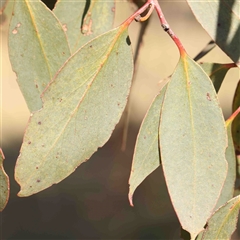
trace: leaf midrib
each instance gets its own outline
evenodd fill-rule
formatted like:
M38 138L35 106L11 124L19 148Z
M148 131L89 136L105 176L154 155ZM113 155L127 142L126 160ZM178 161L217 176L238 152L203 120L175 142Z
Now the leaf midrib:
M46 162L48 156L62 135L62 134L71 120L72 120L74 114L77 113L77 109L79 108L85 97L92 84L96 78L98 74L103 67L107 61L108 57L111 53L119 37L123 31L125 31L126 26L122 26L119 30L117 35L114 38L112 43L109 47L107 52L109 52L103 61L100 65L96 73L93 77L93 78L88 87L85 91L82 97L79 101L79 102L70 115L68 119L59 134L55 141L54 141L52 145L45 156L44 156L42 161L39 165L38 168L40 171L40 167ZM30 180L35 173L33 172L26 181L26 186ZM42 110L44 110L44 105L43 108Z

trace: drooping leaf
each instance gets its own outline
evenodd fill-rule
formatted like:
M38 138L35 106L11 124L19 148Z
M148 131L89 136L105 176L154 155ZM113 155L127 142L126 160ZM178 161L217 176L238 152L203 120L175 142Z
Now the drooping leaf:
M159 132L161 155L161 160L170 197L183 229L189 231L193 240L202 229L210 216L216 204L226 177L227 171L227 164L225 158L225 152L227 145L227 136L224 121L214 88L211 81L201 67L185 54L183 54L173 75L169 83L166 91L161 114Z
M154 171L160 164L159 142L158 133L160 114L161 109L166 89L166 86L164 86L160 93L156 97L150 107L141 125L138 135L135 147L134 153L131 173L129 181L130 188L129 193L129 200L131 205L133 205L132 198L134 192L138 186L142 183L144 179Z
M29 109L31 111L39 110L42 106L42 102L40 96L47 85L61 66L70 55L70 51L65 34L60 23L52 13L41 1L38 0L34 1L27 0L23 1L15 1L12 19L11 19L9 31L9 55L13 70L17 75L17 80L25 99Z
M231 236L236 229L239 212L240 206L240 196L237 196L229 201L223 206L217 210L209 220L207 226L206 230L201 234L202 238L197 238L198 240L221 239L231 239Z
M7 174L5 172L3 166L3 162L5 158L1 148L0 149L0 213L5 208L9 198L9 190L10 192L9 185L9 178Z
M70 46L72 52L74 52L79 48L89 41L97 36L110 30L113 26L115 11L115 4L114 0L99 0L87 1L78 0L72 1L58 0L58 1L53 11L62 23L67 35Z
M188 3L195 16L198 21L216 43L233 61L235 63L240 67L240 20L239 22L240 16L240 2L236 0L229 1L225 0L221 0L209 1L208 0L202 1L195 1L187 0Z
M200 63L200 65L207 74L211 79L213 83L214 87L216 91L217 92L218 92L220 88L225 76L229 69L237 66L234 64L227 64L209 63Z
M158 144L158 131L160 114L162 103L166 88L164 87L160 93L155 99L148 111L141 125L136 143L134 152L132 169L129 184L130 184L129 199L131 205L133 205L132 199L134 192L143 180L158 167L160 163L160 160ZM211 79L214 85L216 91L218 92L225 75L230 68L235 66L235 64L225 64L205 63L201 63L200 65ZM232 196L223 203L229 200ZM158 103L161 102L161 104ZM145 137L148 136L148 138ZM228 151L231 152L231 150Z
M231 130L232 126L232 123L236 120L234 120L237 116L240 111L240 106L239 109L234 112L231 116L226 122L226 125L228 137L228 146L226 150L226 159L228 163L228 171L226 179L222 189L220 197L217 204L215 208L216 209L223 205L224 204L232 198L234 193L234 189L236 177L236 158L235 151L233 143Z
M130 42L125 24L91 41L73 55L64 65L46 90L43 95L43 108L39 111L34 113L30 118L21 149L21 153L17 161L15 171L15 178L22 188L18 196L27 196L38 192L62 180L72 173L79 165L91 157L92 154L108 140L115 126L118 122L125 107L130 88L133 71L133 63Z
M232 125L232 133L234 144L235 147L238 152L240 152L240 115L239 113ZM239 108L240 104L240 81L239 81L237 86L235 92L233 100L233 108L232 106L233 112L238 108Z

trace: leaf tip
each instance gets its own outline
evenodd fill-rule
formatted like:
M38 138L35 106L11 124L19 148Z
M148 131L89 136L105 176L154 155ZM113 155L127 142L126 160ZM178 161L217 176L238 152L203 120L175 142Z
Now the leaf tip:
M134 194L130 193L128 195L129 202L131 207L134 207L133 200L133 195Z

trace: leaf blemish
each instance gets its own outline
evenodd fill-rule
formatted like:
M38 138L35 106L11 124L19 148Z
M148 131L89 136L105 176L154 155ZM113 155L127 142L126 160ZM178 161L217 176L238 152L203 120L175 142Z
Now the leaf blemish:
M41 121L40 122L39 120L38 125L41 125Z
M42 181L40 180L39 178L37 181L38 183Z
M211 101L211 98L209 93L206 94L207 100Z
M67 33L68 28L67 30L67 25L65 24L63 24L62 27L65 33L66 31Z
M28 141L29 146L31 143L31 141Z
M18 23L14 29L12 31L13 34L17 34L18 32L18 30L17 30L21 25L21 23Z

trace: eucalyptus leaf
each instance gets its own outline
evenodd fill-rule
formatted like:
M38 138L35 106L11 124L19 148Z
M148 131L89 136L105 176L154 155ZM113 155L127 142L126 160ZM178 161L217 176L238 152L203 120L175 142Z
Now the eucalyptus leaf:
M115 12L115 4L114 0L98 0L88 1L76 0L74 1L58 0L55 7L53 11L62 23L67 35L71 50L73 52L95 37L108 31L113 27Z
M240 109L240 108L232 114L230 118L226 121L226 125L228 137L228 146L226 150L226 159L228 163L228 171L226 179L219 199L217 204L215 208L216 209L223 205L224 204L232 198L234 194L234 189L236 177L236 158L234 146L232 136L232 124L239 113Z
M239 22L240 16L240 2L236 0L229 1L225 0L205 1L197 1L187 0L188 3L195 16L198 21L216 43L233 61L235 63L240 67L240 20Z
M38 110L42 107L42 102L40 96L45 88L58 70L70 55L70 51L65 34L60 23L53 13L39 0L32 1L28 0L23 1L15 1L12 18L10 23L9 32L9 55L13 70L17 75L17 81L30 111L31 112Z
M3 162L5 158L1 148L0 149L0 213L6 207L9 197L10 188L9 187L10 183L9 182L9 178L5 171L4 172Z
M27 196L38 192L62 180L72 173L79 165L91 157L92 154L108 140L115 126L118 122L125 107L130 88L133 71L133 62L130 42L127 31L127 25L125 24L96 38L91 41L78 51L68 60L57 74L47 89L43 92L43 108L31 116L26 131L20 154L17 161L15 169L15 178L22 188L18 196Z
M236 229L239 212L240 206L240 196L237 196L229 201L223 206L217 210L209 220L207 226L206 230L202 233L202 238L198 238L198 240L221 239L231 239L231 236Z
M131 173L129 181L130 188L129 193L129 200L132 206L133 205L132 198L133 194L136 189L144 179L154 171L160 164L159 141L158 134L160 115L162 105L166 89L165 85L160 92L155 98L144 118L139 131L136 142L134 153Z
M225 152L227 145L227 137L224 120L212 82L200 66L184 53L181 58L173 75L168 85L165 95L160 120L159 134L161 154L161 160L168 189L172 202L182 227L190 233L193 240L201 230L202 231L207 220L210 217L219 197L222 188L227 174L227 163L225 157Z
M235 67L237 66L234 64L225 64L213 63L209 63L203 62L205 63L200 63L200 65L206 73L211 79L213 83L214 87L216 91L217 92L218 92L225 77L225 76L230 68Z
M237 117L236 115L236 119L233 123L232 126L232 132L234 144L237 151L240 152L240 113ZM233 112L238 108L240 107L240 81L239 81L237 86L235 92L233 100L233 107L232 105Z

